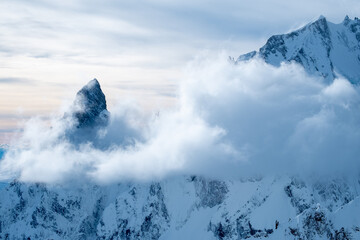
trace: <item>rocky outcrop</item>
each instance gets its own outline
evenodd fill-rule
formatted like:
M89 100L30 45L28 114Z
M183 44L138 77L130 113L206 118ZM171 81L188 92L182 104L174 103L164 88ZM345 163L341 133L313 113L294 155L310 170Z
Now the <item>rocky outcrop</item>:
M106 125L108 121L109 113L107 110L107 108L105 96L101 89L100 85L97 79L93 79L78 92L75 99L74 104L76 107L74 111L72 112L72 116L76 119L77 123L77 127L82 128L87 127L91 127L99 125Z

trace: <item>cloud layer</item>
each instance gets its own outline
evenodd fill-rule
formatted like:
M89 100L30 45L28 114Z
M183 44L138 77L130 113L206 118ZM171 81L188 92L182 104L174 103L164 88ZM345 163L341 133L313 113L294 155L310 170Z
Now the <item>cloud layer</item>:
M115 96L127 94L142 101L149 108L156 103L163 106L174 100L172 86L176 85L182 66L196 54L204 49L215 51L219 49L229 49L229 54L235 58L241 54L257 49L262 46L271 35L288 32L323 15L330 21L337 23L342 21L347 13L353 19L360 11L360 2L353 0L286 1L282 0L266 1L262 0L246 1L227 0L219 2L176 0L171 1L155 0L122 1L114 0L97 1L71 0L56 1L34 0L30 2L23 0L1 0L0 5L2 12L0 19L0 68L0 83L2 91L0 95L0 113L13 115L18 108L27 115L47 114L60 105L61 99L72 94L67 89L81 87L82 81L96 77L102 80L107 92L111 92L108 98L110 106L115 100ZM22 126L10 124L14 120L0 115L0 131L21 129ZM0 135L0 142L6 142L5 137Z
M237 178L269 174L311 174L315 173L332 174L350 172L357 174L360 166L358 159L360 155L360 104L359 88L340 78L328 85L319 78L311 78L296 64L284 64L279 67L270 66L258 59L234 65L227 62L225 53L218 56L201 56L190 63L186 69L186 78L181 82L178 95L179 103L174 109L165 111L149 116L134 104L124 101L113 109L108 109L112 112L110 124L107 128L99 130L96 138L78 145L71 142L63 132L72 124L56 118L51 123L51 128L39 119L33 119L27 123L23 136L15 147L9 150L0 167L0 176L4 178L17 177L24 181L61 182L70 180L74 178L104 183L128 179L147 180L175 174L199 174L223 178Z

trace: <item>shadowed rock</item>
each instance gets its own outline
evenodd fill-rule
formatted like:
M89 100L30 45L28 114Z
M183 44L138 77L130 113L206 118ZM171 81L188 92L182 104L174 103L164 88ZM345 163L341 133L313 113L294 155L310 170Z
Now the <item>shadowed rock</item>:
M97 79L93 79L78 92L74 103L77 108L73 113L73 117L77 120L77 127L80 128L107 125L109 117L109 113L107 109L105 96L101 89L100 85Z

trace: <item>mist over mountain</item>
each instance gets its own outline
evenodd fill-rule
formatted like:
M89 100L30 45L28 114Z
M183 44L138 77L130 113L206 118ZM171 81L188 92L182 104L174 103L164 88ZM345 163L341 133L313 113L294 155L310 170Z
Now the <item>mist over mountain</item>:
M360 233L360 180L360 123L360 93L358 85L360 78L360 20L346 18L341 24L334 24L322 17L294 32L272 36L259 51L242 55L231 65L223 54L215 57L199 56L186 68L186 78L180 84L178 105L174 109L154 114L146 114L136 106L125 101L108 111L105 96L97 79L92 80L79 91L65 113L51 120L51 127L39 119L32 119L26 125L22 136L17 143L9 147L0 163L0 177L11 181L0 193L0 239L299 239L360 239Z

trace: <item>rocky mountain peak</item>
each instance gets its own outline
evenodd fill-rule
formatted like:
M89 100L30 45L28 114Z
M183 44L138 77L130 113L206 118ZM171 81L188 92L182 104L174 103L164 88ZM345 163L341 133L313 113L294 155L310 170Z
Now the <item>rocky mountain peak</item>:
M324 32L328 30L328 23L327 19L323 16L320 16L317 20L307 25L310 27L308 28L312 28L314 30L320 30L320 32L318 33Z
M343 24L346 25L351 21L348 15L346 15L343 21Z
M105 96L101 89L100 85L97 79L93 79L80 90L77 94L74 103L78 108L73 112L73 115L78 122L78 127L95 126L93 125L97 124L103 125L107 123L108 119L108 114Z

